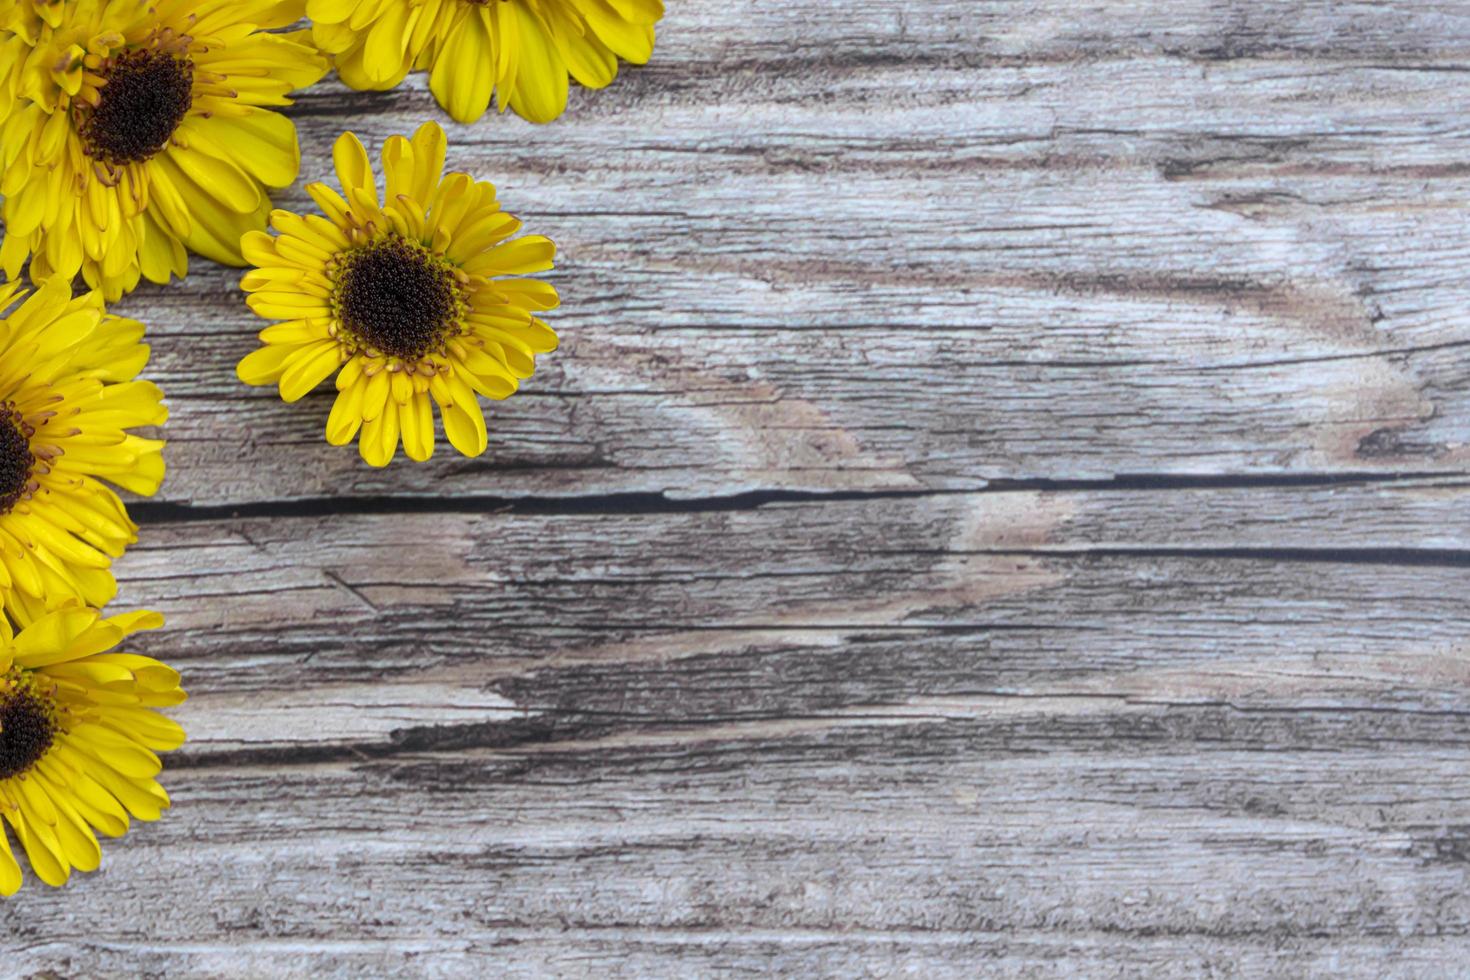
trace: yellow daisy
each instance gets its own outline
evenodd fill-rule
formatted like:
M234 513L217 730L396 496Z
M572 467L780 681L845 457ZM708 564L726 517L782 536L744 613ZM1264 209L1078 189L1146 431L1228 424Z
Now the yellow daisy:
M619 58L641 66L652 56L656 24L664 14L661 0L306 0L314 38L323 51L333 54L340 77L354 89L380 90L395 87L411 69L431 69L430 88L442 107L461 123L477 120L487 111L494 89L502 112L507 106L531 122L548 122L560 116L567 104L568 75L589 88L603 88L616 77Z
M74 598L99 607L115 595L110 561L136 540L136 530L118 496L101 479L139 494L155 493L164 474L163 442L127 432L132 427L160 425L167 417L160 390L150 382L135 379L149 357L141 323L106 315L97 292L74 298L67 280L53 277L28 296L14 283L0 286L0 603L20 623L28 622L59 602Z
M343 445L358 437L360 454L371 466L386 466L394 456L401 437L406 454L416 461L431 457L435 439L432 403L437 403L449 443L466 456L479 456L487 447L486 423L476 395L505 399L534 371L534 355L556 349L557 335L531 312L553 309L559 300L552 286L536 280L496 278L550 270L556 246L542 235L508 240L522 223L499 209L494 186L458 172L441 177L446 151L445 131L431 121L411 139L393 135L381 150L387 194L381 201L368 155L355 134L345 133L333 148L336 171L346 197L318 182L306 188L327 217L274 211L270 221L278 236L252 231L241 242L247 260L256 267L241 280L250 306L261 318L283 320L260 333L263 346L241 360L237 375L248 385L278 384L282 399L294 403L335 372L338 393L325 428L329 443Z
M103 618L97 610L77 607L51 612L16 634L0 615L0 811L37 877L53 887L66 883L73 869L92 872L100 866L101 852L94 831L116 838L127 832L131 818L155 821L171 803L156 778L162 768L157 752L175 749L185 740L179 725L151 709L176 705L185 700L177 672L154 659L113 650L128 634L162 625L162 617L150 611ZM22 885L22 874L6 834L0 826L0 895L13 895Z
M265 189L289 186L299 170L299 149L293 122L267 107L289 105L288 93L319 80L328 68L303 31L275 35L264 30L293 23L301 11L300 0L21 0L9 14L0 14L0 114L4 151L0 166L6 235L0 247L0 267L14 280L29 255L33 279L80 274L111 301L136 285L140 276L161 283L187 272L186 248L221 263L242 264L237 241L246 230L263 228L270 203Z

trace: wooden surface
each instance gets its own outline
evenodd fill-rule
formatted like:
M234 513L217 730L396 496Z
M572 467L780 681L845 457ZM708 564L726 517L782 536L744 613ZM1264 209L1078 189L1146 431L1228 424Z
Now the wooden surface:
M232 375L257 328L227 272L201 262L185 284L141 290L120 308L151 322L155 377L170 396L169 478L159 500L137 505L143 541L120 565L123 605L160 608L171 624L146 649L179 665L193 698L177 715L193 736L165 772L177 809L108 850L104 871L57 894L33 887L0 908L8 973L264 976L1142 975L1463 976L1470 930L1470 3L1112 1L672 0L654 60L540 129L506 117L451 129L451 163L498 181L505 205L561 244L562 346L516 399L494 407L488 456L374 471L322 441L328 394L289 407ZM353 94L330 82L300 100L305 176L325 174L333 136L351 126L372 144L438 113L419 76L396 94Z

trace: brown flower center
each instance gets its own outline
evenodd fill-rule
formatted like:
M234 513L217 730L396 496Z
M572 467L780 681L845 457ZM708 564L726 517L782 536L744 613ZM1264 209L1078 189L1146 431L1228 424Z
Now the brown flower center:
M113 56L99 71L106 83L100 87L97 105L83 108L78 128L85 152L95 160L114 166L147 160L165 147L192 105L193 65L191 61L157 49L125 50Z
M42 758L51 747L58 732L56 714L51 701L36 690L30 680L14 671L7 677L0 678L0 781L23 774Z
M30 483L35 460L30 448L28 428L12 403L0 403L0 515L8 513L25 494Z
M393 234L339 256L332 299L337 319L352 340L371 351L413 362L439 348L458 331L458 319L462 311L462 300L458 281L450 265L418 243Z

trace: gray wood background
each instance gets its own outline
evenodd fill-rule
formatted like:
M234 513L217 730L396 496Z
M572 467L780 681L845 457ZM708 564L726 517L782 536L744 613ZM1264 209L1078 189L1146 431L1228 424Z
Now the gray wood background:
M540 129L505 116L451 129L451 164L498 181L506 206L561 244L562 346L516 399L494 406L488 456L374 471L321 440L329 394L290 407L232 375L258 328L235 288L239 273L199 263L186 283L141 290L119 309L147 319L172 414L165 492L137 508L143 540L120 565L123 605L160 608L170 622L145 648L181 666L193 699L177 714L193 737L165 772L176 810L108 848L104 871L55 894L34 886L0 908L8 973L258 976L1148 975L1464 976L1470 938L1470 4L1459 2L672 0L654 61ZM329 82L299 100L306 178L327 174L331 140L349 126L373 144L439 113L419 76L396 94L352 94Z

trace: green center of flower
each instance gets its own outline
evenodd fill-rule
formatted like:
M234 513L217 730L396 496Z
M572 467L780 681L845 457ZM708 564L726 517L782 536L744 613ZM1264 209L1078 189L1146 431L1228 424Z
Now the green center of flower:
M78 128L84 150L91 158L113 166L148 160L165 147L192 105L193 65L191 61L157 49L125 50L113 56L99 71L105 82L100 88L96 106L84 107Z
M351 340L369 352L414 361L442 348L447 340L458 332L463 303L458 281L450 264L420 244L393 234L339 256L331 302L337 319Z
M42 758L51 747L58 732L56 712L52 701L36 690L31 680L20 671L12 671L0 680L0 781L23 774Z
M25 494L30 484L35 458L30 449L28 428L19 413L11 403L0 403L0 515L8 513Z

